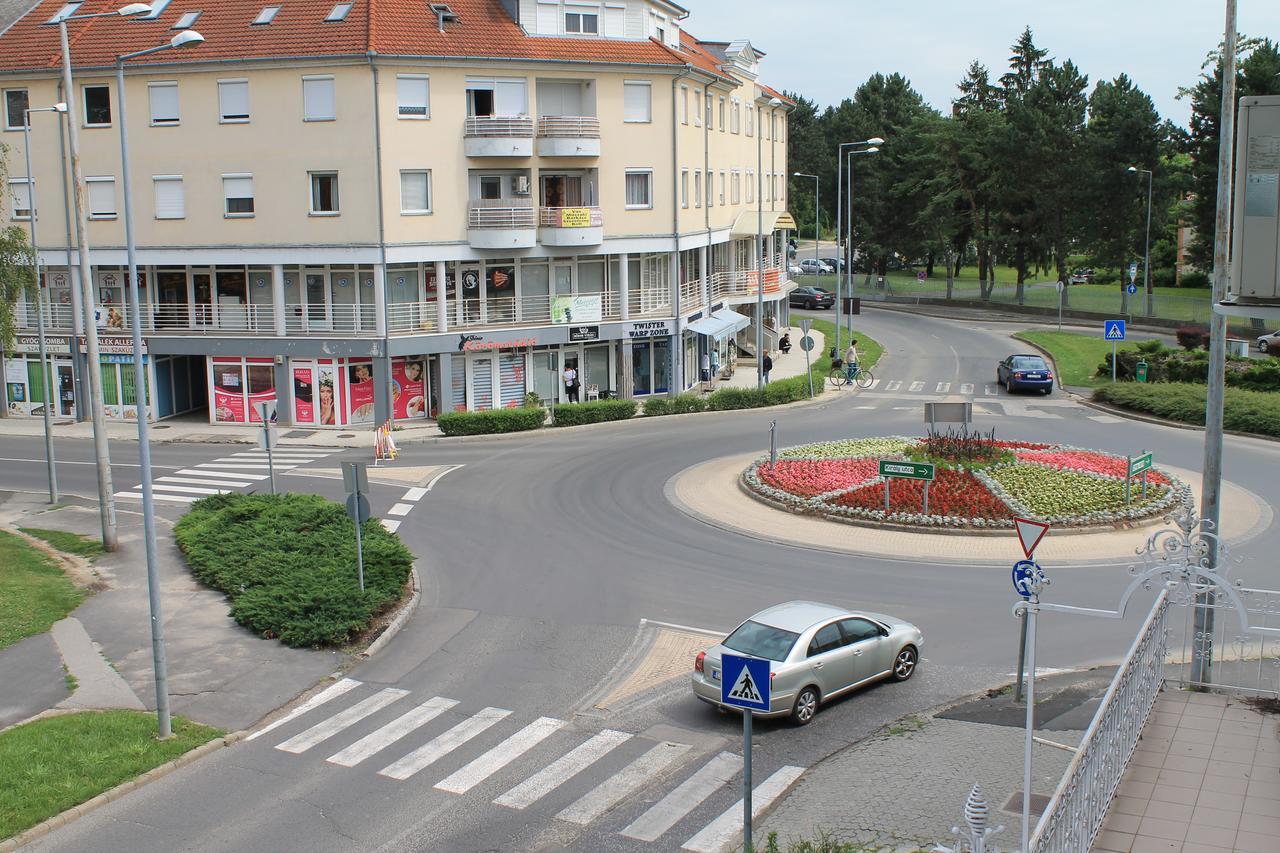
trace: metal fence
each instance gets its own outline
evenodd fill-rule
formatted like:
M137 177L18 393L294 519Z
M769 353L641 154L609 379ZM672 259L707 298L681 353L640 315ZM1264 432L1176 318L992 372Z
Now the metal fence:
M1063 778L1038 823L1028 846L1037 853L1080 853L1089 849L1100 828L1164 680L1168 646L1167 614L1170 604L1168 590L1162 590L1128 654L1108 689Z
M1185 617L1174 626L1167 678L1180 686L1240 691L1260 696L1280 697L1280 636L1243 631L1237 609L1225 596L1218 594L1206 606L1213 614L1213 631L1197 632L1194 622L1196 604L1185 607ZM1238 587L1235 591L1244 603L1250 628L1280 628L1280 591ZM1208 660L1209 680L1197 680L1194 675L1198 668L1194 664L1196 660Z

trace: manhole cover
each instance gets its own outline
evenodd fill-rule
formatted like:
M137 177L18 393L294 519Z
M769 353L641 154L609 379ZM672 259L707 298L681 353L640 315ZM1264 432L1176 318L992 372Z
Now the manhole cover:
M1033 793L1030 798L1030 813L1034 815L1042 815L1049 802L1050 796ZM1018 791L1012 794L1002 807L1002 811L1014 814L1022 814L1022 792Z
M172 428L168 425L152 425L150 428L154 430L162 430Z
M292 430L282 436L286 438L308 438L315 435L317 431L315 430Z

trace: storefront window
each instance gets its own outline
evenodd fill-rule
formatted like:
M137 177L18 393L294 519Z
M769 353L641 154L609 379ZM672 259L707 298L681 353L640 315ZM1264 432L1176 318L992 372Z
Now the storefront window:
M215 422L225 422L238 423L247 421L243 398L244 392L244 368L238 360L232 363L213 362L213 412Z
M397 419L426 417L426 377L424 361L418 357L411 359L394 359L392 365L392 381L393 417Z
M610 388L609 353L610 347L606 345L585 348L584 353L585 364L583 374L583 386L596 386L603 397L604 392Z
M643 395L652 393L652 376L651 345L648 341L641 343L632 343L632 350L634 391L635 395Z
M669 392L670 387L671 357L670 339L661 339L653 342L653 393L658 394Z
M510 322L515 320L515 275L514 262L499 261L486 264L485 275L487 310L487 318L489 322Z
M372 361L350 361L347 366L348 423L372 423L374 419L374 404L375 384L373 380L373 372Z
M560 385L559 368L559 352L552 350L534 352L530 357L533 373L533 389L544 403L551 402L557 399L556 392Z

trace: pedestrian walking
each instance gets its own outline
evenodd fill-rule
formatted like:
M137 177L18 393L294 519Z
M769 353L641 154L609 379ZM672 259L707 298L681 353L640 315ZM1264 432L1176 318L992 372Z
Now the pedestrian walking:
M703 352L701 359L701 377L703 382L709 382L711 378L711 358L709 352Z
M762 366L764 383L768 384L770 380L770 372L773 366L773 362L767 351L766 351L763 357Z
M566 391L569 403L575 403L579 402L579 391L578 374L576 368L571 364L567 364L562 376Z

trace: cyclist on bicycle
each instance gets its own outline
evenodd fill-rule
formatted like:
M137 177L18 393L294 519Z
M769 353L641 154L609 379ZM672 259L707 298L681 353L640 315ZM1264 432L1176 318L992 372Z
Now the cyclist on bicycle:
M856 339L851 339L849 345L846 349L844 355L844 361L848 382L853 384L858 372L858 354L856 346Z

